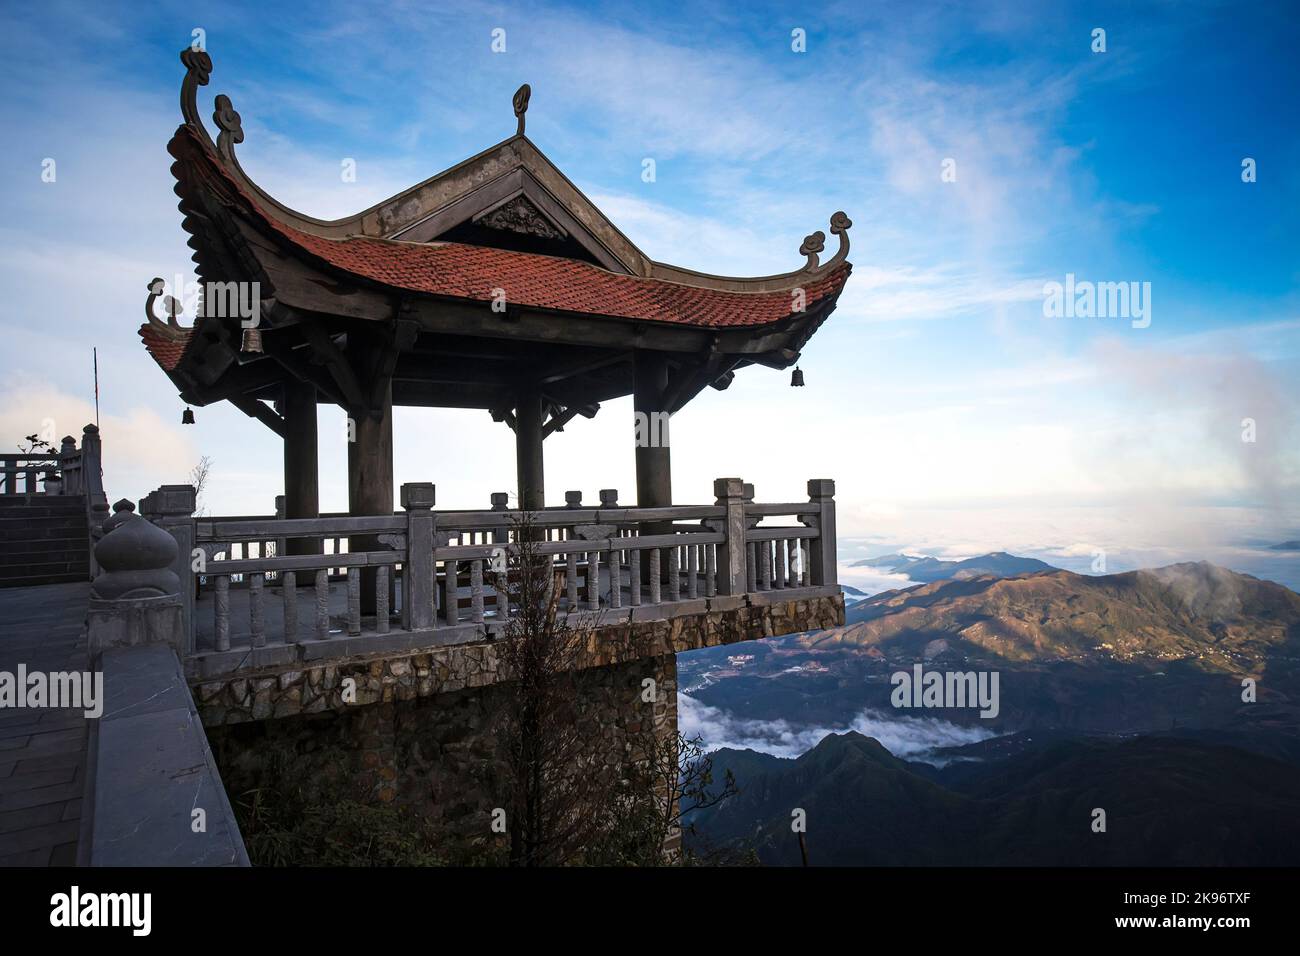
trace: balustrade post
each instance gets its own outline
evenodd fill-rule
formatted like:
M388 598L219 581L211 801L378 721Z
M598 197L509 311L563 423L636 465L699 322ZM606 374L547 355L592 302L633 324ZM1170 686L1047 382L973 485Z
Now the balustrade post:
M811 479L807 484L810 501L818 506L817 523L819 537L810 545L812 584L816 586L837 584L836 527L834 494L835 482L829 479Z
M93 666L104 650L115 647L162 644L173 647L183 657L185 632L182 627L182 596L185 590L173 570L176 544L169 534L141 516L133 513L135 506L124 500L118 503L117 512L107 523L105 534L96 546L100 571L92 583L87 615L87 646Z
M159 527L171 535L178 549L171 569L184 584L181 590L184 642L183 654L193 654L195 647L196 621L193 561L197 535L194 514L196 503L196 488L187 484L161 485L142 500L142 512Z
M505 491L490 494L491 511L503 513L509 511L508 501L510 496ZM495 544L507 544L509 540L509 526L508 521L504 516L501 523L492 530L492 539Z
M715 502L726 509L721 529L726 538L717 548L717 587L719 595L740 595L746 592L746 571L747 563L745 505L745 485L740 478L719 478L714 481Z
M83 495L82 477L80 463L80 453L76 446L75 438L71 435L63 437L58 456L59 471L63 481L63 493L69 495Z
M425 482L403 483L400 490L400 503L407 513L407 552L403 567L403 598L402 621L404 627L409 630L431 629L435 627L434 590L435 527L436 518L432 511L436 497L434 484ZM456 570L452 566L447 572L453 576Z

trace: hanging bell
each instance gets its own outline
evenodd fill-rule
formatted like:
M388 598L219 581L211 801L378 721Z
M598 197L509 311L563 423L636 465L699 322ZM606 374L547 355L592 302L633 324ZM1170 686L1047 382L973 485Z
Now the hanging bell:
M245 328L242 336L241 351L244 353L263 353L261 329L255 327L253 328Z
M195 424L195 417L191 408L187 407L183 410L182 419L182 424L189 425Z
M791 387L803 387L805 383L803 374L800 368L796 366L792 373L791 383Z

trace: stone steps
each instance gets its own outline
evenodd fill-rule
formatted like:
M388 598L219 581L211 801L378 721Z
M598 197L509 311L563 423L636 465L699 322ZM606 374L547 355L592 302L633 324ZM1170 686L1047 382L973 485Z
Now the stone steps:
M5 588L86 581L89 576L89 548L85 502L80 496L0 495L0 588Z

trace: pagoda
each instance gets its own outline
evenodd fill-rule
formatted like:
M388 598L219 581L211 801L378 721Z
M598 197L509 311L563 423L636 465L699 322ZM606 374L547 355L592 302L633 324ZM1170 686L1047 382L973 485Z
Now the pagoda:
M245 139L240 116L226 94L214 98L215 142L199 116L196 91L209 83L213 61L203 50L185 49L181 103L183 120L168 144L179 205L205 298L190 327L181 324L158 279L152 284L140 336L187 406L228 401L284 439L285 518L318 517L317 404L336 403L349 418L348 472L350 514L391 514L394 508L393 405L478 408L515 432L519 508L544 509L543 442L578 416L591 418L606 401L631 394L638 423L666 420L706 388L726 389L738 371L754 365L786 370L834 308L850 272L847 215L837 211L828 224L839 248L824 262L825 233L807 235L799 251L806 259L795 271L763 277L714 276L650 259L548 159L524 132L531 88L524 84L514 96L515 133L492 147L356 215L326 222L288 208L259 187L242 169L235 147ZM635 454L637 505L645 507L672 505L669 442L647 440L638 427Z

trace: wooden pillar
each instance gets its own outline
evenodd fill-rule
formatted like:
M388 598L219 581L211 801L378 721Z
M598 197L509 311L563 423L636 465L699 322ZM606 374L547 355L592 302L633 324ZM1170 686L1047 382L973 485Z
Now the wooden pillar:
M283 389L283 415L285 423L284 452L284 518L319 518L318 436L317 421L317 395L315 386L309 383L288 380ZM285 541L285 550L288 555L318 554L323 552L320 538L292 538ZM298 574L297 585L312 586L315 572L304 571Z
M633 356L634 367L635 463L638 507L666 507L672 505L669 423L664 400L667 389L669 372L667 356L660 352L637 350ZM644 522L639 529L642 535L667 534L673 532L670 522ZM649 583L650 566L648 560L642 564L643 583ZM661 580L667 580L667 561L661 561Z
M521 510L539 510L545 507L543 439L543 416L542 399L538 392L530 390L519 395L517 399L515 432L516 444L518 494Z
M390 515L394 512L392 410L392 389L390 379L378 387L379 405L371 414L351 410L350 430L354 430L348 445L349 489L349 513L353 516ZM361 579L361 614L374 614L376 568L363 568ZM378 550L378 542L374 535L351 536L349 546L350 551Z
M668 364L666 354L640 350L634 352L634 409L637 419L637 443L635 458L638 507L670 506L672 502L670 453L668 420L664 403L668 382Z

